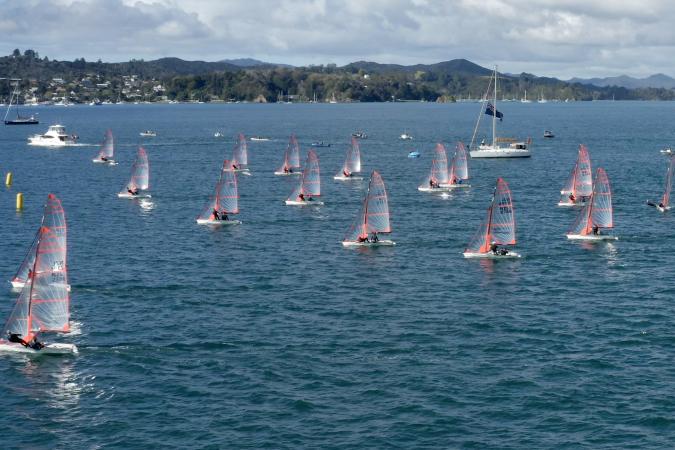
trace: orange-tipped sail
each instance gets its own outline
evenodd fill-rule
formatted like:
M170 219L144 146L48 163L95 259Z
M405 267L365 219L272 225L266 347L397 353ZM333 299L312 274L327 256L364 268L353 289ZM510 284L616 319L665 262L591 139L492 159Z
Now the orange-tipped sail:
M245 136L241 132L238 136L238 141L234 148L232 162L233 166L237 169L245 169L248 167L247 144Z
M222 171L213 196L197 219L207 220L211 220L215 219L214 210L221 214L239 214L238 199L239 199L238 190L238 186L236 172L231 169L231 163L226 159L222 167L228 167L228 169Z
M391 232L390 216L386 189L382 178L377 171L373 171L369 184L368 191L358 215L355 221L350 228L344 240L348 242L356 242L360 238L366 238L371 233L387 233Z
M458 142L451 163L448 176L449 183L456 184L461 181L469 179L468 168L467 153L464 145L462 142Z
M602 228L613 228L613 211L611 193L611 189L608 178L604 169L598 168L596 172L591 198L580 212L568 234L577 235L590 235L595 227Z
M660 202L663 208L669 207L669 202L672 185L673 172L675 165L675 158L671 156L670 159L667 174L666 176L664 192Z
M295 169L300 168L300 157L299 155L300 151L298 142L296 137L293 133L290 138L288 145L285 151L284 157L284 161L281 167L276 172L286 172Z
M438 143L435 149L430 172L423 183L420 187L428 187L432 184L444 184L448 183L448 170L447 153L445 148L442 143Z
M305 197L319 197L321 194L319 161L317 154L314 150L309 150L304 170L300 181L287 200L296 201L300 199L300 193Z
M139 147L136 158L132 167L132 174L130 180L127 184L126 189L132 191L136 189L141 190L145 190L149 189L149 163L147 153L143 147Z
M354 173L361 173L361 162L360 147L358 141L354 136L351 140L351 145L347 152L346 157L340 172L336 176L350 176Z
M591 195L593 190L592 173L590 158L586 145L580 145L577 160L564 187L561 191L560 203L569 204L574 204Z
M114 140L112 132L109 128L106 132L103 144L101 146L98 156L99 159L112 159L114 155Z

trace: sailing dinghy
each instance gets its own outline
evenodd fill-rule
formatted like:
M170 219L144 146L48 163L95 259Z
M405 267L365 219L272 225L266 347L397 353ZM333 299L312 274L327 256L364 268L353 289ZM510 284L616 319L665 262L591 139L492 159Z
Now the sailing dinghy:
M449 184L448 175L447 155L445 147L440 143L438 143L435 149L430 172L423 183L418 187L418 191L425 192L441 192L446 191L449 189L441 186Z
M391 228L387 194L383 180L378 171L373 171L369 182L368 191L361 208L355 220L341 244L346 247L361 247L392 246L396 243L390 240L379 239L378 233L391 233Z
M352 136L351 145L347 152L345 160L341 169L334 177L334 180L338 180L342 181L349 180L361 180L364 178L360 176L355 176L355 174L360 174L361 170L361 164L360 147L357 138Z
M225 225L239 225L242 221L230 219L228 215L239 214L238 199L239 199L236 172L230 168L222 171L218 182L216 186L214 196L197 218L196 222L201 225L212 225L216 226ZM228 160L222 167L231 167Z
M464 182L469 179L468 170L467 153L464 145L462 142L458 142L455 152L452 159L448 175L448 183L440 183L440 187L453 188L466 188L470 187L470 184Z
M666 176L665 187L663 195L659 203L657 204L647 200L647 204L656 208L661 212L665 212L670 210L669 201L672 185L672 181L673 171L675 164L675 157L670 157L670 160Z
M136 158L132 167L132 173L129 181L126 185L124 191L118 193L118 198L151 198L150 194L146 192L149 188L149 164L147 154L143 147L139 147Z
M516 245L515 218L511 192L505 180L498 178L486 217L469 243L463 254L464 258L488 258L492 259L513 258L518 258L522 255L505 248L499 248L500 245Z
M320 197L321 193L320 184L320 174L319 161L315 151L310 148L302 175L302 178L289 197L285 200L285 204L291 206L319 205L323 205L324 203L315 199L315 197Z
M561 196L557 206L565 207L583 206L589 199L593 191L592 171L590 159L587 147L584 145L580 145L577 160L564 187L560 192Z
M101 163L111 165L117 165L118 163L114 161L113 157L114 155L114 141L112 132L109 128L106 132L103 144L102 144L97 158L91 160L95 163Z
M567 234L567 238L573 240L599 241L612 240L618 240L616 236L600 234L602 229L613 228L613 214L611 192L609 181L604 169L598 168L596 172L591 198L580 211L572 227Z
M295 134L292 134L284 155L284 162L273 174L281 176L296 175L300 175L303 173L300 169L300 148Z
M60 200L54 194L49 194L37 239L31 272L32 276L28 278L0 335L0 351L7 352L41 354L68 354L77 353L77 348L74 344L56 343L47 343L40 346L32 345L31 341L42 333L51 332L70 332L69 317L69 299L66 255L67 257L67 233L65 217Z
M232 158L231 165L232 169L236 172L240 172L244 175L251 175L250 171L248 167L247 142L244 134L240 133L238 136L238 141L235 145Z

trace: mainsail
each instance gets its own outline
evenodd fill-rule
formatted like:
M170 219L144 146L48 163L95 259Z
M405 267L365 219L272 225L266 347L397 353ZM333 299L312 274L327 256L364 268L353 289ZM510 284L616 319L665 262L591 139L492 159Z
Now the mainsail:
M215 192L211 200L206 206L197 219L210 220L216 219L213 213L215 209L220 214L239 214L238 199L239 199L236 172L230 168L221 172L221 175L215 189ZM231 167L230 161L225 160L223 167Z
M486 217L478 230L469 243L465 252L476 253L488 253L492 244L503 245L516 245L515 215L510 190L507 183L501 178L498 178L491 203L488 208Z
M300 181L287 200L292 201L297 201L303 193L303 197L319 197L321 194L320 181L320 174L319 161L315 151L313 150L309 150L304 170Z
M247 144L245 136L241 132L238 136L238 141L234 148L232 162L234 169L245 169L248 167L247 150Z
M351 145L347 152L346 157L340 172L336 176L350 176L355 173L361 173L361 164L360 147L358 141L354 136L351 140Z
M593 231L594 227L603 228L613 228L613 212L611 194L611 190L608 178L604 169L598 168L596 172L591 198L580 212L568 234L577 235L590 235Z
M370 233L387 233L391 232L391 228L387 194L383 180L378 171L372 171L367 194L355 221L350 228L344 240L352 242L356 242L360 239L367 238Z
M134 189L145 190L149 189L149 164L147 154L143 147L139 147L136 158L133 164L131 177L127 185L127 189L133 191Z
M38 229L37 233L36 233L31 245L12 280L13 281L24 283L28 280L32 272L35 259L37 244L39 240L40 233L40 229Z
M103 144L102 144L98 155L99 159L104 159L109 160L113 158L114 154L114 142L113 135L111 129L108 129L106 132Z
M469 179L468 170L467 153L464 145L462 142L458 142L449 170L448 179L451 184L457 184L461 180L465 180Z
M448 184L448 170L447 155L445 147L440 143L438 143L435 149L430 172L423 183L420 187L428 187L432 184L436 185L441 184Z
M590 196L593 191L592 172L590 159L587 147L584 145L580 145L577 160L564 187L561 191L560 203L569 204L573 204Z
M660 202L663 208L667 208L669 206L669 202L672 185L673 170L675 166L675 158L671 156L670 159L667 173L666 177L665 186L664 192Z
M29 341L32 337L41 332L55 331L64 332L69 331L69 300L66 257L67 253L67 232L65 216L60 200L53 194L49 194L39 234L32 271L33 275L24 286L12 312L2 332L2 338L6 337L8 333L20 334L25 341Z

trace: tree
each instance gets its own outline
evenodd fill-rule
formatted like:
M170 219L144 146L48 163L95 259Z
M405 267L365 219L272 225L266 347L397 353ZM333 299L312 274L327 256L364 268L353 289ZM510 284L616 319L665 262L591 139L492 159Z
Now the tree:
M14 49L13 54L12 52L12 56L16 58L16 57L20 57L21 55L21 53L19 49Z

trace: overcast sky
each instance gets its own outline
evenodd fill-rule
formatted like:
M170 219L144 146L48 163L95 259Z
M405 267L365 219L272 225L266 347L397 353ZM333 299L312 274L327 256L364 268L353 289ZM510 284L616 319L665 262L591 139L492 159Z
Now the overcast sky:
M359 60L404 64L431 63L463 57L484 66L499 65L500 70L513 73L527 72L561 78L621 75L644 76L661 72L675 77L675 5L669 0L249 0L0 0L0 53L7 55L15 48L31 48L52 59L71 60L79 57L112 62L175 56L185 59L215 61L228 58L248 57L296 65L336 63L340 65Z

